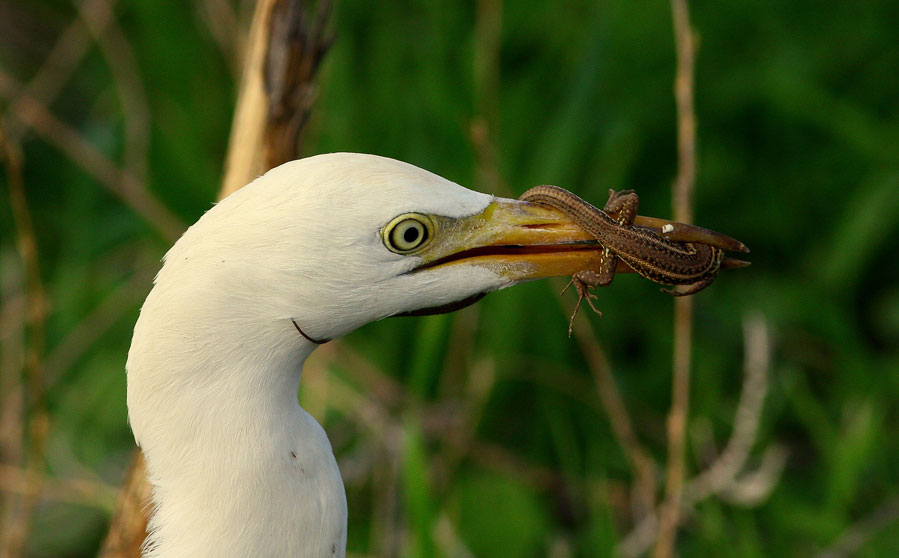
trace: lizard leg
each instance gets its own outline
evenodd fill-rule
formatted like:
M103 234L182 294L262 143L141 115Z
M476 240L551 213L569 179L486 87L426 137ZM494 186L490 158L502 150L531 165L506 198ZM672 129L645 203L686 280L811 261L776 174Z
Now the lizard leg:
M685 289L681 290L661 288L661 292L665 292L677 297L691 295L700 291L712 284L716 278L716 273L705 277L691 284L687 285Z
M639 209L639 196L632 190L622 190L617 192L611 189L609 191L609 198L603 209L606 213L617 214L616 219L620 225L631 225L636 217Z
M562 292L563 293L573 284L578 294L578 299L570 318L569 325L569 338L572 334L574 319L578 312L582 301L586 299L591 309L602 318L602 313L593 303L597 296L589 290L598 286L608 286L614 277L617 258L611 254L608 249L604 249L603 254L598 271L588 270L581 270L574 274Z

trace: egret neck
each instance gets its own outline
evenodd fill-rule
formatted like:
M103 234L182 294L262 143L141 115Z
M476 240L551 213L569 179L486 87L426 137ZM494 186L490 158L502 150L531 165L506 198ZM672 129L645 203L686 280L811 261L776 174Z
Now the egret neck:
M197 299L221 308L229 302L210 299L208 289L194 293L182 288L178 294L157 288L148 298L135 331L134 344L150 350L132 351L127 367L165 370L164 374L130 375L128 388L131 407L154 409L154 416L144 426L142 413L131 412L131 421L147 459L148 473L154 487L156 507L149 529L153 534L147 555L171 557L228 556L344 556L347 509L342 481L329 441L320 425L298 405L297 394L303 362L316 346L299 335L288 319L252 323L237 316L209 321L198 315Z
M487 293L527 280L567 275L598 264L603 248L573 221L555 209L474 192L412 165L372 155L340 153L307 158L275 168L209 210L171 249L139 316L127 362L129 416L134 435L144 454L153 491L153 508L144 556L151 558L210 558L224 556L315 558L345 555L347 504L339 471L325 432L298 404L297 393L303 363L318 341L340 337L367 323L393 315L444 312L472 302Z

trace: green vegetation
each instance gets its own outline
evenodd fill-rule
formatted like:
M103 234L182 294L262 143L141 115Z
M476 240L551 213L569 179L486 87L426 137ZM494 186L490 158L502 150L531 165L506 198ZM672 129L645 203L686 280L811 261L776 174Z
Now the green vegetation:
M820 2L738 0L724 3L693 2L691 18L698 35L696 95L699 145L695 222L742 240L752 249L750 268L729 272L695 298L692 382L687 465L690 478L708 466L730 437L743 378L743 318L756 311L766 319L771 339L770 384L748 470L755 471L770 447L787 450L786 464L768 496L748 506L713 495L688 513L677 542L680 556L818 556L852 528L864 534L855 557L899 556L899 49L896 1ZM632 528L633 468L614 435L584 355L565 330L574 295L556 296L564 280L528 284L495 294L452 316L392 319L370 325L316 354L301 390L303 404L324 422L347 479L351 554L379 556L609 556ZM474 3L343 0L336 11L337 39L324 65L304 152L364 151L402 159L475 189L513 196L538 183L558 184L601 206L608 188L636 188L644 215L670 216L670 185L676 173L674 58L670 7L666 1L508 1L503 5L498 65ZM24 176L49 306L46 323L47 491L31 529L29 556L94 556L112 511L108 488L120 485L134 445L126 420L124 363L136 314L170 241L47 137L28 131L22 137ZM207 210L218 189L236 87L233 39L221 40L207 7L227 5L244 21L248 2L118 2L108 51L93 42L49 110L117 164L126 165L159 201L187 224ZM662 491L671 378L672 299L637 276L621 276L598 293L603 319L584 311L608 360L640 441L657 464L658 492ZM23 344L23 274L6 176L0 188L0 462L18 468L16 411ZM27 84L77 11L62 0L0 3L0 71ZM3 86L0 95L6 128L20 126L8 110L12 88ZM88 496L65 496L73 478L91 482Z

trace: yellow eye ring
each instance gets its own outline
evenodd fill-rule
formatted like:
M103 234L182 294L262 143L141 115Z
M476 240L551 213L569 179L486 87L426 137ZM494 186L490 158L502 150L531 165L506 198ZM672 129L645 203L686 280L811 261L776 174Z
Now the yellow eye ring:
M403 214L393 219L384 229L382 237L386 247L395 253L408 254L420 248L428 242L432 235L433 224L428 217L418 214Z

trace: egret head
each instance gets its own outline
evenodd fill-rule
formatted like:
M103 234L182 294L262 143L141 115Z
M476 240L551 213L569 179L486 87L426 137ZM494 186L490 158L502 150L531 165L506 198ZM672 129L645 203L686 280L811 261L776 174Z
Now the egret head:
M373 155L337 153L294 161L275 168L218 204L198 221L169 252L157 283L183 287L185 281L207 284L208 304L214 305L219 316L222 309L251 314L233 318L251 320L295 320L310 337L323 339L341 336L370 321L397 314L447 311L519 281L573 273L600 256L596 245L579 228L558 213L544 207L474 192L412 165Z
M169 252L137 322L127 364L129 418L154 485L149 556L244 555L300 556L343 555L346 529L346 503L339 471L322 428L296 405L301 363L314 347L310 341L339 337L366 323L392 315L446 311L516 282L554 275L565 275L597 264L602 254L594 240L558 213L543 207L474 192L413 166L382 157L334 153L291 162L269 172L215 206L184 234Z

